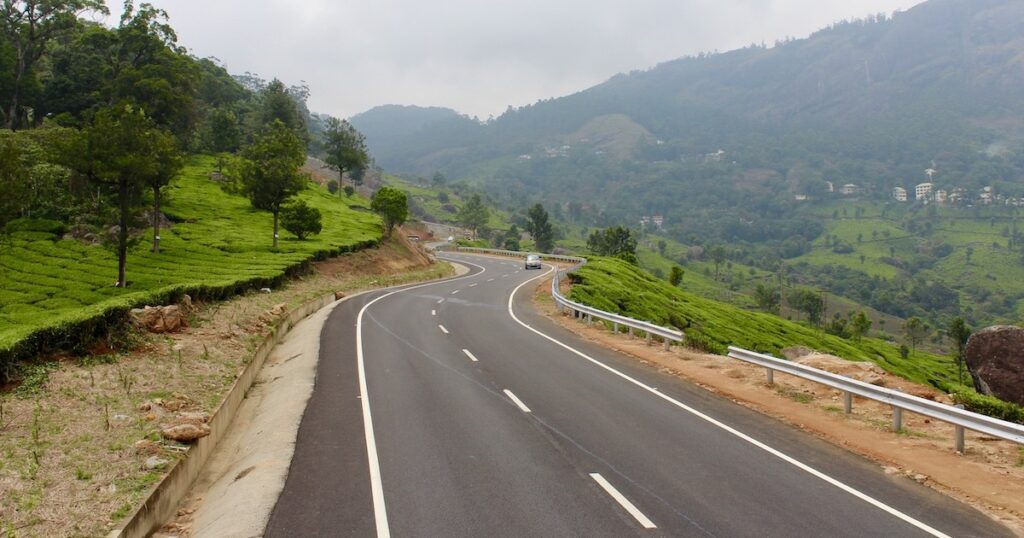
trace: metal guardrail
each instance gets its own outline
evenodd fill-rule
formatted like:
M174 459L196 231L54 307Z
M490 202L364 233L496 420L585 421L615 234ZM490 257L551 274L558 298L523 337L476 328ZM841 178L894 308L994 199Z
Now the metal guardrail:
M893 411L893 430L899 432L903 426L902 411L909 411L954 425L956 450L963 453L965 446L965 429L1024 445L1024 425L1009 422L900 392L895 390L873 385L790 361L736 347L729 346L729 357L766 368L768 383L773 384L775 370L831 387L842 392L844 399L844 409L847 414L852 413L853 397L857 396L890 405ZM668 349L670 342L681 342L684 336L682 332L601 310L571 301L560 293L559 286L561 277L585 264L587 259L581 257L539 254L544 259L576 263L571 267L557 270L552 281L552 294L560 310L569 310L576 317L585 317L589 325L596 318L611 322L616 333L620 325L628 328L631 336L635 329L645 334L649 343L653 335L660 337ZM525 257L529 253L496 249L457 247L459 251L514 257Z
M657 336L663 341L666 349L674 342L681 343L685 335L677 330L671 329L647 322L608 312L572 301L560 293L560 281L562 277L586 264L586 259L581 257L544 254L538 254L542 259L575 263L572 267L555 270L555 275L552 280L552 295L560 311L568 310L576 317L584 317L590 325L595 318L605 320L612 323L614 332L619 332L619 326L626 327L631 337L637 331L646 336L648 342L652 342L652 336ZM512 257L524 257L531 253L525 252L469 247L457 247L458 251L479 253Z
M844 397L845 413L852 413L852 396L858 396L892 406L893 412L893 431L902 430L902 411L908 411L955 425L956 451L964 452L964 429L969 430L1024 445L1024 425L1009 422L890 389L873 385L790 361L736 347L730 345L728 357L767 368L769 385L773 383L773 372L778 371L825 385L841 391Z

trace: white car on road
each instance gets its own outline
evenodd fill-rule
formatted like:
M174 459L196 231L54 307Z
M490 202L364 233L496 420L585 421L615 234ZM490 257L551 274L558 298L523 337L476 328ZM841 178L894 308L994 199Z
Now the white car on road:
M536 254L529 254L526 259L525 264L525 270L534 269L541 269L542 265L540 256Z

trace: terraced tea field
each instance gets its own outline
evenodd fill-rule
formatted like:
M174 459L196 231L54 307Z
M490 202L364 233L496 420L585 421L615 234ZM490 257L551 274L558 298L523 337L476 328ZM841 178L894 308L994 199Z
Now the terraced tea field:
M47 339L59 338L70 327L87 323L101 325L103 318L137 305L158 303L183 292L204 296L227 296L253 286L263 286L278 282L287 271L307 261L377 242L381 235L380 219L368 209L368 200L358 197L340 198L313 184L298 196L323 213L323 232L302 242L281 229L280 249L271 250L272 224L271 213L252 209L246 197L227 194L208 176L214 165L212 158L195 157L169 188L164 213L176 224L162 233L160 254L150 253L151 232L130 250L127 265L128 288L114 288L118 264L112 249L63 238L46 231L14 232L8 244L0 246L0 355L8 354L47 331Z

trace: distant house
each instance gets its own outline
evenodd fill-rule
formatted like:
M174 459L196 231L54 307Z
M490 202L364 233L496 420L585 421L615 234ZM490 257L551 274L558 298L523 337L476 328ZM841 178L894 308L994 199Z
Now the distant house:
M981 194L979 195L979 199L981 203L986 205L990 204L994 201L995 197L994 189L990 186L985 186L982 190Z
M827 189L829 193L833 193L835 192L835 188L833 182L829 181L826 181L827 185Z
M939 189L935 193L934 199L936 203L943 204L947 203L948 199L948 194L946 190Z
M518 156L518 159L523 160L531 160L532 158L532 156L528 154L523 154Z
M915 199L918 201L928 201L931 197L934 186L931 182L927 182L916 185L915 190Z
M893 195L894 199L900 202L907 202L907 192L905 188L899 187L895 187L893 190Z
M858 191L858 185L851 183L847 183L849 184L844 184L841 190L841 194L845 196L855 195Z
M659 229L663 227L664 221L664 217L660 215L656 215L651 217L651 220L655 226Z
M793 198L797 201L806 201L809 199L808 195L804 194L795 194Z

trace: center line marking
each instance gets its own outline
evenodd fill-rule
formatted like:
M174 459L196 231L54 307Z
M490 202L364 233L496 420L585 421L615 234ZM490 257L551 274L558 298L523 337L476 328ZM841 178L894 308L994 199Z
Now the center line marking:
M590 473L590 477L594 479L601 487L629 513L646 529L651 529L656 528L655 524L641 512L613 486L602 476L598 473Z
M459 293L459 291L462 291L460 290L455 290L450 293L453 295Z
M442 298L437 301L437 304L440 304L444 302L445 300L446 299Z
M468 350L466 349L462 349L463 353L469 357L473 362L478 362L478 359Z
M432 316L436 316L436 310L432 310L431 313Z
M495 280L494 278L491 278L487 280L487 282L491 282Z
M515 395L508 389L504 389L504 393L525 413L531 413L531 410Z
M474 287L478 285L477 283L472 283L474 284L470 284L469 287Z
M444 334L449 334L449 331L442 325L437 325Z

